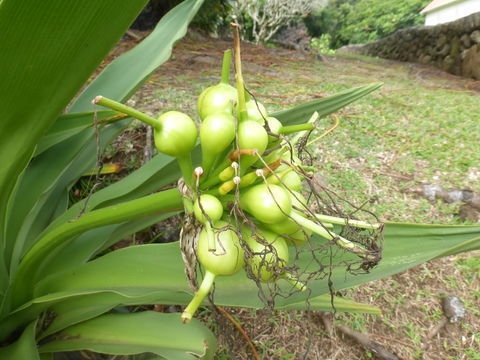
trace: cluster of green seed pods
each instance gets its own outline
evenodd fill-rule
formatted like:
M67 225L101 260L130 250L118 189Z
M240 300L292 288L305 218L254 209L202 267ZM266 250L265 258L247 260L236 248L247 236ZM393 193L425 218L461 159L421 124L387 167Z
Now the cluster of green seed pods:
M189 191L189 196L184 197L186 213L194 216L202 228L198 235L196 253L198 261L204 269L204 275L200 286L182 315L182 321L188 322L211 289L216 276L228 276L245 269L249 276L260 282L286 281L299 290L306 290L306 285L289 273L289 246L301 246L315 233L339 246L359 254L365 252L362 247L332 232L333 224L345 225L346 219L316 214L310 211L303 195L302 178L303 171L301 162L296 156L292 145L295 141L285 136L296 131L296 140L303 131L314 129L311 121L301 125L285 126L277 119L269 115L265 107L254 99L246 92L241 73L240 56L237 46L236 57L236 88L227 83L231 59L231 50L225 51L221 82L204 90L199 96L197 108L201 123L198 129L192 117L177 111L167 111L156 119L103 97L97 97L93 102L128 114L145 122L153 127L155 144L158 151L176 158ZM194 170L191 153L194 149L199 139L202 157L201 164ZM363 227L380 226L357 221L355 226Z

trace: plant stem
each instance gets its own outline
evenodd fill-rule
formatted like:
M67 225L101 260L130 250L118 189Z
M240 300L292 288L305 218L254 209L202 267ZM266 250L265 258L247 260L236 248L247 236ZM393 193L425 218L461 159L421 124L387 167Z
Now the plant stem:
M301 124L286 126L282 126L280 130L279 129L279 134L283 134L284 135L296 132L303 131L310 131L314 129L315 127L316 126L312 123L309 122Z
M305 135L306 131L301 131L292 138L290 142L292 145L292 146L296 145L296 144L301 137ZM319 113L316 111L315 111L310 118L307 123L314 123L319 117Z
M358 255L363 256L368 256L368 250L361 246L352 242L349 240L344 238L339 235L335 234L335 236L321 226L302 216L294 211L292 211L289 215L294 220L301 226L305 228L314 232L330 241L333 240L339 246Z
M220 83L228 84L230 69L231 60L232 56L232 51L229 49L225 51L224 52L223 62L222 66L221 79Z
M191 153L187 153L186 155L182 156L180 156L176 158L180 168L186 185L192 190L194 189L193 172L193 168L191 156Z
M347 225L360 228L369 229L379 229L382 225L383 224L375 223L369 223L364 221L349 219L347 219L336 217L320 214L315 214L315 216L318 220L323 221L334 224L341 225Z
M207 296L210 291L215 279L216 275L207 270L206 270L204 278L198 290L194 295L194 296L188 305L185 309L181 316L183 323L189 323L195 313L205 297Z
M231 23L233 30L234 37L235 55L236 84L237 88L238 96L238 120L242 121L247 119L247 113L245 95L244 81L243 78L241 64L241 57L240 38L238 28L238 24Z
M115 110L128 115L137 119L155 128L158 124L157 120L143 113L128 106L102 96L97 96L93 101L93 103Z

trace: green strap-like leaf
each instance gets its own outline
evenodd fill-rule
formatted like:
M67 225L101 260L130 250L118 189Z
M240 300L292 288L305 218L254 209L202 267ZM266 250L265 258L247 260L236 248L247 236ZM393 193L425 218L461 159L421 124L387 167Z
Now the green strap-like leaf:
M11 344L5 347L0 347L0 359L11 360L40 360L39 353L38 353L35 335L36 321L34 321L27 326L18 340Z
M165 191L127 202L88 213L73 221L65 223L46 234L33 246L25 256L20 264L18 271L15 275L11 289L9 307L14 309L31 298L32 286L34 283L42 263L49 255L53 251L59 246L91 229L103 226L122 223L126 221L140 218L146 216L178 210L182 203L180 195L177 189L171 189Z
M369 85L352 88L341 92L334 95L302 104L294 107L294 108L274 113L271 116L278 118L283 123L288 125L306 122L315 111L318 111L320 118L335 112L349 104L361 98L382 86L382 83L374 83Z
M59 0L44 1L34 0L3 0L0 5L0 34L2 34L2 49L0 53L0 72L2 79L0 90L0 156L2 163L0 170L0 237L0 247L3 251L5 234L3 232L7 204L20 174L28 163L37 143L41 137L67 105L102 60L135 18L147 1L143 0L122 1L106 0L67 1Z
M189 292L183 273L183 265L177 243L135 246L110 253L71 272L54 275L39 283L35 295L40 296L51 293L81 289L99 290L103 289L140 288L179 290L178 285L184 290L178 294L178 303L185 303L185 292ZM352 275L346 274L344 269L335 269L332 274L333 288L338 290L392 275L434 258L452 253L459 246L468 242L472 248L480 249L480 226L449 226L401 224L387 223L385 231L385 247L382 260L379 265L369 273ZM264 307L257 295L258 291L255 284L241 272L233 276L225 277L219 276L216 281L215 302L222 305L250 307ZM308 296L312 298L329 293L328 283L324 279L309 282L310 293L305 292L285 298L278 297L276 305L281 308L290 305L300 309L302 301L308 307L305 301ZM299 259L300 269L307 267L312 270L312 258L307 251ZM100 277L100 273L105 275Z
M41 352L56 352L60 351L89 350L104 353L122 355L128 355L148 352L156 354L171 360L181 360L212 359L216 348L216 340L210 331L200 322L195 320L188 324L183 324L180 318L180 314L168 314L153 312L142 312L129 314L107 314L75 325L60 332L56 338L39 347Z
M178 5L162 18L152 33L133 49L118 58L106 67L98 77L88 86L71 107L70 112L86 111L91 109L91 102L98 94L120 102L127 100L133 93L148 77L155 69L170 57L174 43L185 35L189 24L202 4L204 0L187 0Z
M58 208L55 204L55 199L62 196L75 181L86 171L92 168L96 160L96 141L93 129L89 127L75 136L62 141L36 157L29 166L19 187L10 212L10 217L5 254L13 274L18 262L24 253L37 238L38 234L52 221L52 215ZM101 75L94 83L98 89L119 89L119 80L127 78L133 83L128 86L135 86L145 79L139 75L146 76L132 71L137 66L154 69L163 63L168 57L171 52L171 47L184 33L192 14L197 11L201 0L193 1L189 0L181 4L166 14L154 32L146 40L146 45L154 43L159 56L148 56L153 49L143 44L140 49L121 56L111 63L108 69L115 69L113 73L106 70L108 75ZM101 150L129 123L124 120L110 126L101 132ZM144 194L154 191L162 187L157 183L157 187ZM89 102L85 109L92 110L92 106ZM61 124L55 124L52 128L61 127Z
M112 111L97 111L96 113L92 112L72 113L59 116L56 121L44 136L40 140L35 150L35 156L37 156L53 146L81 132L81 131L93 126L95 120L100 123L105 120L119 115L119 113Z

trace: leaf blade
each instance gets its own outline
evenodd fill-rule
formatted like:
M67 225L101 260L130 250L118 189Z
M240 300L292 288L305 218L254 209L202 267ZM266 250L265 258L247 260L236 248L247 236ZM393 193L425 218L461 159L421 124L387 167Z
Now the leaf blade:
M75 325L62 331L56 339L40 346L40 352L48 352L81 350L86 349L98 352L120 355L129 355L147 352L155 353L169 359L184 359L193 360L197 358L212 359L216 346L216 340L208 329L198 321L193 321L188 324L182 324L179 314L167 314L147 311L139 313L125 314L107 314Z

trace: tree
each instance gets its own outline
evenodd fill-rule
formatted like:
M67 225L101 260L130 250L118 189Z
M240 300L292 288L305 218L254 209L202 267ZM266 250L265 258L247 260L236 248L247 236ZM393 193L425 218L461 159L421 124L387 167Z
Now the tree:
M308 15L313 10L321 5L325 1L321 0L265 0L261 1L251 0L236 0L232 5L234 16L238 22L245 24L251 21L251 35L256 44L263 43L269 40L282 26L286 25L291 21Z
M323 34L329 34L331 38L330 48L338 48L344 45L371 42L386 36L400 29L412 26L422 25L423 21L423 17L418 13L429 1L406 0L402 1L388 0L380 2L375 0L329 0L327 6L320 11L312 14L305 21L310 31L313 36L319 36Z

